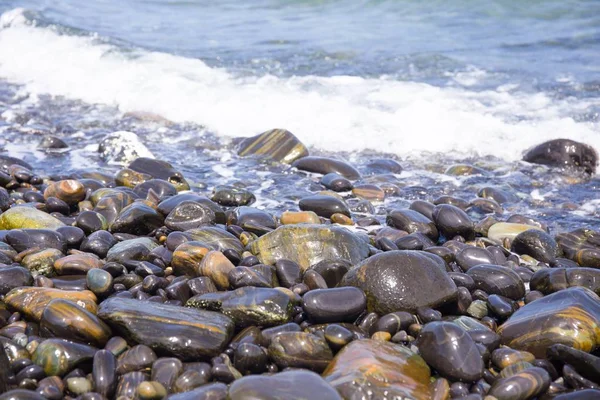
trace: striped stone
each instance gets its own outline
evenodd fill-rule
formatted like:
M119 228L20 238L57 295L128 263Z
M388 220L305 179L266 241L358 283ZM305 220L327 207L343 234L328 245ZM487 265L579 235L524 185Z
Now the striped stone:
M238 156L247 157L253 156L262 158L266 158L286 163L291 163L298 159L309 155L307 148L290 132L284 129L274 129L265 132L253 137L243 140L240 144L238 150Z

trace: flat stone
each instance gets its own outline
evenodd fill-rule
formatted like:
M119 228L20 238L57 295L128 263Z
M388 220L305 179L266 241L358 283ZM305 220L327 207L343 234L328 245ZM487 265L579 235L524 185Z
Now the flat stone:
M221 353L233 335L234 324L230 318L222 314L214 312L187 308L152 302L141 302L136 300L114 297L106 300L99 305L98 316L106 322L116 331L133 341L150 347L160 355L176 356L184 360L192 360L200 358L207 359Z

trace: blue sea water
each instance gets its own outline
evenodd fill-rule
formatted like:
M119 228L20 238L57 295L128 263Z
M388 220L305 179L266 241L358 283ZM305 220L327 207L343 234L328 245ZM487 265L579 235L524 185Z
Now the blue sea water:
M152 112L173 121L198 123L221 137L249 136L273 127L289 128L309 145L330 150L358 151L368 149L407 155L426 151L476 155L494 155L507 160L517 160L525 149L548 138L567 137L600 146L600 2L579 0L511 1L429 1L397 0L361 1L257 0L253 1L159 0L3 0L0 6L0 78L23 85L29 93L61 95L93 103L108 104L122 111Z
M207 1L196 0L0 0L0 151L17 154L48 171L61 172L66 166L100 168L96 150L99 139L113 130L134 129L157 156L169 160L207 187L242 179L272 193L261 204L294 205L300 193L281 185L268 189L268 172L251 165L242 171L229 149L230 138L251 136L273 128L287 128L314 152L341 154L360 166L371 154L385 154L404 162L409 169L403 201L446 194L470 197L483 185L509 185L524 201L514 212L532 209L563 228L585 225L597 226L600 206L596 193L600 185L598 177L575 185L518 163L525 150L548 139L565 138L582 141L600 150L600 0L456 1L379 0L375 1L302 0ZM452 161L483 163L496 174L493 180L456 180L440 174ZM51 158L34 149L40 135L51 133L61 136L74 147L60 159ZM131 126L131 114L160 122L155 126Z

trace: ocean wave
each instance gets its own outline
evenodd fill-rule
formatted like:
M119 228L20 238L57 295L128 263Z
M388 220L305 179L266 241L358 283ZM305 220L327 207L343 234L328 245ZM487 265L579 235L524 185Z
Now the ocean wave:
M211 67L200 60L141 49L124 49L91 33L80 34L45 23L39 23L25 9L14 9L0 16L0 77L23 85L29 93L62 96L116 106L121 112L142 111L154 113L176 122L188 121L200 124L216 134L229 137L248 136L276 127L289 129L308 145L332 151L358 151L367 149L394 153L404 156L436 151L459 157L474 155L493 155L508 160L518 160L524 150L542 141L562 137L583 141L600 149L600 127L597 120L576 118L600 106L599 98L556 98L544 92L532 93L520 91L518 85L504 85L493 90L471 91L468 85L486 75L486 71L475 69L457 75L454 80L465 85L436 86L419 82L399 81L390 77L368 78L353 76L308 76L283 78L274 76L241 76L222 68Z

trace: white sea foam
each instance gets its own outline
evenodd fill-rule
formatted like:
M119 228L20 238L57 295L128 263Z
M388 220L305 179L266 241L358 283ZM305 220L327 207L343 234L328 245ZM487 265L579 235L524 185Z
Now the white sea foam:
M0 16L0 78L23 84L30 93L62 95L92 103L103 103L117 106L122 112L143 111L158 114L172 121L191 121L201 124L221 136L250 136L271 128L281 127L291 130L306 144L324 149L349 151L370 149L406 155L429 151L461 155L495 155L510 160L519 159L524 149L546 140L561 137L584 141L600 149L600 128L597 123L575 121L573 116L600 104L598 99L553 99L545 93L527 94L510 85L487 91L474 91L466 87L438 87L422 83L398 81L389 78L371 79L347 76L322 77L316 76L281 78L273 76L239 77L223 69L209 67L200 60L141 50L131 54L91 37L62 34L51 27L39 27L26 18L23 11L16 9ZM468 85L486 73L477 69L474 77L459 76L456 80Z

